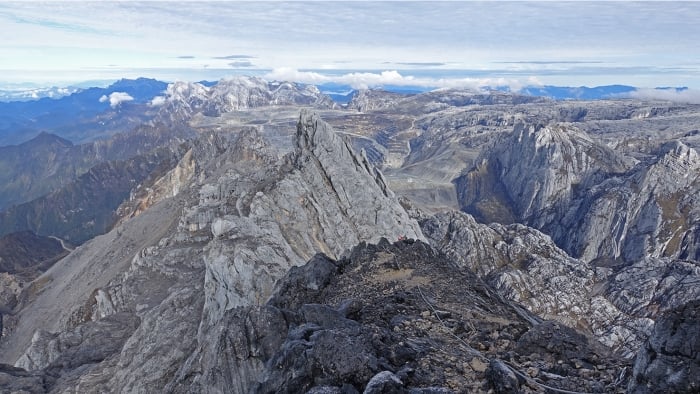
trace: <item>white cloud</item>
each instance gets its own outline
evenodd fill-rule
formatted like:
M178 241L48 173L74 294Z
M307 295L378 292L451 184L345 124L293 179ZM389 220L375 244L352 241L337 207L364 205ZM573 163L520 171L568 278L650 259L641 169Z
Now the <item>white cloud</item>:
M301 71L290 68L278 68L263 76L266 80L293 81L311 84L336 83L348 85L356 89L363 89L388 85L401 86L414 86L426 88L464 88L479 89L486 87L508 86L513 90L517 90L526 85L541 84L533 77L526 77L524 82L518 79L510 78L442 78L405 76L395 70L378 73L366 72L355 72L338 75L325 75L317 72Z
M154 107L161 106L166 103L166 98L163 96L157 96L153 98L149 104L149 105Z
M127 93L123 92L113 92L108 96L104 95L100 97L99 102L105 102L109 101L111 108L115 108L123 102L132 101L135 99Z
M604 79L637 86L700 86L697 68L700 58L697 49L699 8L695 2L472 2L178 2L176 6L169 2L33 2L0 3L0 72L1 78L7 81L21 81L29 78L45 80L68 70L80 70L80 79L88 72L97 79L109 79L115 70L109 65L161 78L186 79L186 72L201 72L205 68L226 70L216 77L230 76L232 67L247 67L246 59L261 71L284 67L311 69L342 67L349 70L378 70L391 64L414 67L444 63L446 69L486 70L497 62L506 62L509 69L563 80L565 85L602 84ZM616 67L649 66L646 71L613 75L608 71L594 67L574 67L579 62L594 60ZM535 59L550 59L556 61L551 65L518 63ZM694 64L689 71L663 69L687 63ZM497 75L522 79L528 76L493 73ZM186 61L177 57L195 57Z
M700 104L700 91L692 89L678 91L674 89L636 89L638 90L628 93L626 96L633 98L649 100L662 100L676 102L696 104Z

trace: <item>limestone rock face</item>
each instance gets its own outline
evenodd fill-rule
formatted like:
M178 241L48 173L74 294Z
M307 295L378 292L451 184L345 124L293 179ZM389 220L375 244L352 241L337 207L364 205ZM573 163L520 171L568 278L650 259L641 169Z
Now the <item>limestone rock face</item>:
M248 342L240 342L240 336L262 325L284 334L285 317L275 311L248 312L252 306L264 304L272 293L274 283L293 267L303 264L319 251L336 258L361 241L377 241L382 237L424 239L418 223L410 218L386 186L383 176L315 114L303 112L298 123L295 152L281 157L252 129L245 129L231 140L216 134L201 136L177 165L153 189L142 212L116 227L113 231L82 246L38 279L44 284L36 299L18 314L19 328L2 342L2 361L15 363L36 373L52 374L46 386L58 392L82 387L97 391L117 386L132 392L150 392L167 387L179 392L200 391L246 392L259 377L266 357L265 340L248 337ZM43 310L56 310L57 318L46 319ZM270 347L282 340L269 333ZM108 329L107 325L123 321L130 316L119 328ZM114 332L100 339L93 332ZM102 271L95 281L95 270ZM63 361L70 354L72 362ZM99 347L100 354L90 353Z
M700 316L700 300L696 300L680 306L665 314L657 321L652 334L648 341L641 349L634 366L633 376L629 383L628 393L697 392L700 388L700 327L698 323Z
M470 215L458 212L445 212L421 219L422 230L434 247L451 257L455 262L476 272L506 298L520 303L537 315L590 331L604 344L631 357L650 333L654 320L662 313L700 296L700 266L697 262L668 259L648 258L633 264L610 268L590 265L583 261L569 256L546 235L534 229L521 225L480 224Z
M116 313L96 321L92 321L68 331L59 334L37 331L32 338L32 344L22 357L17 361L16 366L29 370L44 370L51 376L60 376L78 367L100 362L120 351L125 341L134 331L139 324L139 320L136 316L125 313Z
M657 257L696 258L698 251L698 237L700 181L692 175L700 171L700 160L696 151L678 141L662 145L652 155L640 161L626 157L594 141L583 132L569 125L529 126L517 124L513 131L482 153L474 168L455 180L462 209L485 222L521 222L549 234L557 244L573 256L588 261L599 259L619 259L632 263L646 256Z

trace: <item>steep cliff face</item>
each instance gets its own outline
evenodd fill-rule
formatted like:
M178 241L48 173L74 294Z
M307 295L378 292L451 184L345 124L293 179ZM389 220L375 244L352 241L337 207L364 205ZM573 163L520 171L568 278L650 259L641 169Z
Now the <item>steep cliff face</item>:
M129 198L131 190L135 188L141 183L159 177L176 163L184 152L177 148L163 148L124 160L104 162L96 165L79 177L46 195L0 212L0 234L4 235L19 231L30 230L40 235L57 236L74 244L80 244L111 229L116 220L115 211L121 203Z
M241 133L233 143L227 144L225 140L203 137L201 151L209 154L193 153L196 171L174 197L165 198L103 236L86 243L40 278L45 284L30 305L20 311L18 328L2 342L2 360L33 371L50 371L53 380L47 385L59 391L80 387L99 388L118 387L134 391L160 390L164 387L190 387L194 390L245 391L259 376L261 364L218 345L217 338L244 327L245 315L231 316L232 311L262 303L270 296L274 282L285 274L290 267L303 264L318 251L336 257L359 242L404 236L415 239L423 239L419 225L405 212L387 188L380 173L314 114L304 112L298 123L295 152L280 158L252 129ZM77 357L74 363L62 362L72 353L80 354L96 347L103 350L93 357ZM96 334L112 324L119 335L105 336ZM225 370L215 367L223 362L237 367Z
M400 98L366 93L366 113L326 111L342 130L338 135L316 115L303 111L295 127L283 130L293 109L279 107L236 113L247 120L232 122L233 116L209 117L253 107L297 104L329 108L313 88L248 78L220 82L218 87L175 83L160 102L161 122L192 132L179 121L193 119L198 135L156 163L135 160L125 170L110 162L87 173L84 184L62 192L78 201L58 211L63 224L81 221L90 203L99 206L102 187L114 186L111 202L119 205L113 230L83 244L24 288L15 276L0 274L0 304L5 301L0 352L0 364L0 389L36 392L111 392L116 387L128 392L257 392L310 390L317 393L365 392L552 391L622 392L630 376L630 359L644 345L635 374L638 388L659 377L671 380L667 367L677 361L693 372L692 354L661 343L692 342L691 328L670 332L696 317L680 307L700 297L697 152L685 143L649 140L633 155L635 141L604 145L582 131L587 118L607 121L611 106L630 110L618 116L628 119L640 105L549 103L508 95L447 90ZM456 205L452 181L466 165L476 164L455 182L463 208L475 214L444 212L429 217L397 199L367 157L391 166L389 181L408 179L427 193L450 195L423 201L433 209L443 201ZM382 155L353 151L344 136L353 134L368 146L382 146ZM552 121L576 121L576 127ZM32 207L49 207L44 199Z
M697 151L677 141L661 145L652 157L639 162L621 155L595 142L582 132L567 126L529 126L517 125L512 132L483 153L474 167L455 181L462 209L473 214L481 221L520 222L539 229L552 237L556 243L572 255L587 261L599 259L619 259L632 263L646 256L694 258L698 254L697 235L698 230L700 183L692 174L700 169Z
M517 123L510 134L502 138L482 154L474 169L456 181L463 209L476 214L485 221L489 222L492 216L504 216L497 212L491 214L489 207L503 207L518 220L531 223L538 228L548 224L551 216L563 216L570 207L575 196L575 188L588 188L613 174L625 172L631 165L625 162L612 151L597 144L584 134L570 127L558 126L540 126ZM500 189L502 194L489 195L490 190Z

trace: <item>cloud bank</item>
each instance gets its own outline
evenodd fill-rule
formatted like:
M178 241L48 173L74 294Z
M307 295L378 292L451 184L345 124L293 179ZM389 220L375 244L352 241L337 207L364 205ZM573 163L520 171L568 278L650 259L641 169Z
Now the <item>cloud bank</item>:
M648 100L662 100L683 103L700 104L700 91L691 89L681 90L679 91L675 89L638 89L625 95L627 97Z
M582 2L522 1L378 2L235 2L201 1L172 3L157 1L95 2L27 2L0 3L0 30L12 33L12 39L0 40L0 80L15 82L38 78L56 83L58 74L66 81L68 73L79 69L78 78L90 71L89 79L107 79L114 71L111 65L161 79L183 79L206 68L224 70L215 77L231 76L231 67L245 68L247 63L233 64L247 60L263 73L281 67L303 70L318 70L340 64L347 70L411 69L422 68L438 71L450 69L493 71L490 75L522 79L534 74L551 84L570 86L616 84L652 87L678 85L700 87L700 54L697 49L697 38L700 33L700 2ZM469 74L480 79L482 74Z
M115 108L123 102L133 101L135 99L127 93L123 92L113 92L109 96L105 95L100 97L99 102L105 102L109 101L111 108Z
M395 86L409 86L427 88L464 88L480 90L486 87L496 87L507 86L514 90L518 90L524 86L543 85L540 81L533 77L527 77L523 79L494 77L476 78L469 77L459 78L451 78L417 77L409 75L403 75L395 70L376 72L354 72L338 75L327 75L311 71L301 71L290 68L277 68L262 77L268 80L291 81L318 85L326 83L335 83L348 85L355 89L365 89L390 85Z

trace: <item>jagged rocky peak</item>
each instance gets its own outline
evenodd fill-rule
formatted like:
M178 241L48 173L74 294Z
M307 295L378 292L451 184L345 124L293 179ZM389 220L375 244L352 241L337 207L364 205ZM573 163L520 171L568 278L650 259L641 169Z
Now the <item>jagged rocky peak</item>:
M271 149L254 129L241 130L235 138L224 138L222 133L204 134L194 141L175 171L165 175L160 195L138 215L125 220L112 231L85 244L38 279L42 290L19 312L17 328L1 341L0 362L15 364L31 371L36 376L51 376L45 385L57 391L94 386L97 390L121 387L128 391L177 390L243 392L260 376L263 367L254 350L232 349L220 337L248 330L246 316L236 314L239 309L264 304L272 292L276 281L292 267L302 265L319 251L336 258L362 241L376 242L382 237L424 239L418 223L410 217L384 185L382 175L314 113L304 112L299 119L295 152L281 157ZM93 348L102 349L91 358Z
M677 140L673 140L660 146L657 152L658 159L655 165L660 169L652 169L654 176L662 176L656 181L662 186L667 185L676 189L697 182L695 175L700 171L700 156L696 150ZM673 176L676 182L665 182L670 181L669 176Z
M193 82L177 81L176 82L169 84L165 92L167 99L173 101L185 101L193 97L199 97L204 100L210 89L202 84Z
M272 158L276 156L270 145L262 136L256 128L246 128L240 132L232 150L232 157L234 161L257 161L272 160Z
M394 198L393 192L389 189L382 173L369 162L364 150L358 154L351 148L351 143L333 131L330 125L320 119L318 115L310 111L302 110L297 128L296 139L297 154L298 159L309 161L317 161L330 178L342 178L342 174L332 174L341 168L336 166L339 161L349 168L368 175L373 178L374 182L380 189L386 198ZM356 189L342 190L346 198L354 197L362 199L363 190Z
M302 84L294 82L284 82L275 81L267 83L270 90L275 98L275 104L281 104L285 105L291 103L310 105L322 108L334 108L337 106L330 97L322 93L316 86L307 84Z
M376 241L383 236L395 239L401 236L422 239L422 234L416 222L411 220L392 195L381 189L373 168L352 151L348 143L315 114L306 111L301 114L297 128L295 152L276 163L250 165L237 161L233 167L222 166L218 172L227 174L202 186L199 203L188 210L181 221L194 236L209 228L213 237L204 248L203 258L205 266L203 323L206 331L218 336L216 325L226 318L226 311L263 302L271 294L273 283L291 267L302 264L317 251L336 257L360 241ZM201 338L198 349L188 362L178 374L175 382L189 381L193 372L208 386L217 378L212 366L220 361L222 351L205 344L209 339ZM240 380L250 378L242 375L261 368L258 362L252 359L236 361ZM240 141L259 138L250 134L241 136L233 150L240 146Z

